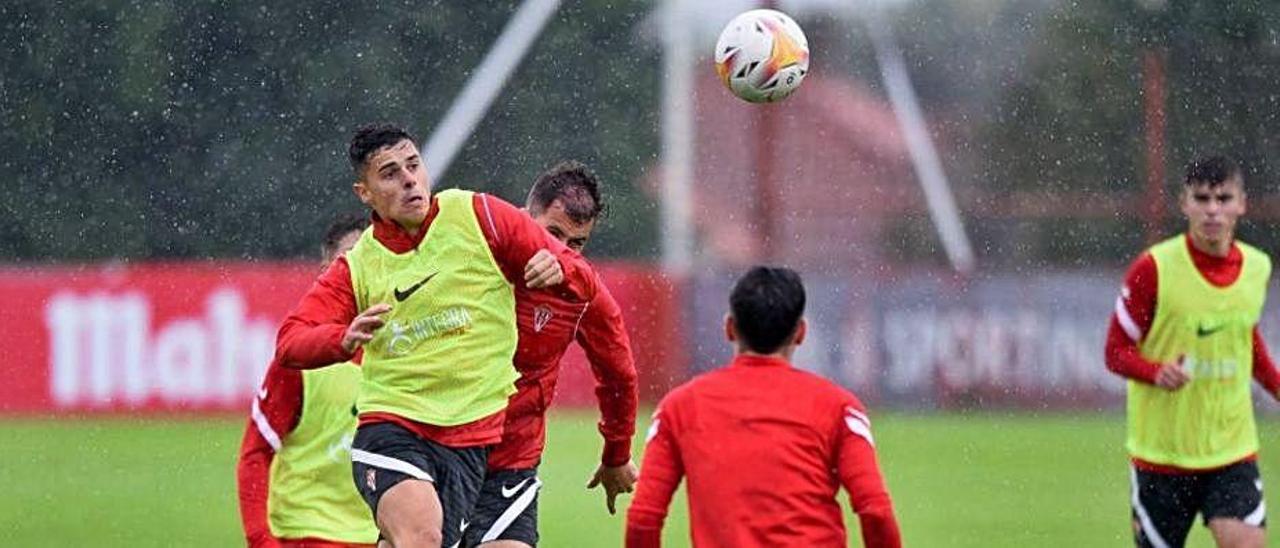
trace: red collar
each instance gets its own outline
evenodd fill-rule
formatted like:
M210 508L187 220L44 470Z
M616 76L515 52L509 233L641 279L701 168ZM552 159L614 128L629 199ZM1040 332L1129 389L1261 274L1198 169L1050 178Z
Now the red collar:
M731 363L732 366L765 367L790 367L789 361L783 358L771 356L761 356L757 355L737 354Z
M375 212L371 212L371 223L373 227L373 235L381 244L394 253L400 254L408 252L416 248L424 238L431 224L439 211L439 202L433 195L429 210L422 226L416 235L411 235L402 227L393 221L384 219Z
M1243 263L1243 254L1238 245L1233 241L1227 257L1218 257L1204 252L1196 248L1192 242L1189 234L1183 236L1193 262L1198 269L1202 271L1227 267L1236 266L1237 267Z

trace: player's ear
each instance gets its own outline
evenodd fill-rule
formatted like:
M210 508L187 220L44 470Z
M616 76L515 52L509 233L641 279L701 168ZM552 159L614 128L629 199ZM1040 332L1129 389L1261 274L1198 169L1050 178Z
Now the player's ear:
M793 337L793 344L797 346L802 344L807 334L807 320L802 316L799 321Z
M352 186L353 191L361 202L366 205L371 205L371 198L369 190L362 179L358 179Z
M724 318L724 327L726 340L733 343L736 343L738 339L734 322L731 314L726 314Z

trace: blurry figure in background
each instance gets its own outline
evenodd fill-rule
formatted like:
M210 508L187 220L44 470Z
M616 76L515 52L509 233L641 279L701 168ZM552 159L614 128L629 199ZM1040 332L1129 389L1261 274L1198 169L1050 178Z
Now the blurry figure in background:
M1243 174L1237 163L1216 155L1188 165L1179 204L1188 221L1188 231L1151 247L1130 266L1110 323L1105 352L1107 369L1128 379L1127 450L1131 458L1131 501L1135 544L1145 547L1182 546L1198 512L1220 546L1265 546L1265 508L1256 457L1259 446L1251 399L1251 378L1259 381L1273 397L1280 396L1280 377L1256 326L1264 305L1272 265L1267 254L1234 239L1236 223L1246 210Z
M847 541L837 487L844 485L860 521L864 546L876 548L901 546L900 534L890 499L879 470L869 420L858 398L827 380L791 366L790 358L806 336L805 291L799 275L787 268L754 267L737 281L730 296L730 311L725 320L725 336L735 347L735 356L730 365L701 376L671 391L658 405L647 438L639 483L627 516L626 547L659 547L663 524L672 495L685 475L694 547L846 546Z
M517 342L515 288L553 288L567 299L589 302L595 295L597 278L588 264L525 214L507 202L479 193L448 189L434 195L414 138L400 127L370 124L357 130L349 145L349 158L357 179L352 189L371 210L372 225L344 257L339 257L308 291L283 323L278 337L276 359L282 367L313 369L349 359L363 348L356 435L351 446L352 478L372 512L382 536L397 548L452 546L460 541L483 481L488 447L500 442L506 407L518 375L512 364Z
M363 501L350 480L350 446L357 422L353 412L361 374L357 364L349 362L309 371L284 368L273 362L268 368L245 429L236 473L242 523L249 547L330 547L373 546L379 534ZM364 217L352 215L336 219L327 230L321 250L324 267L353 246L369 222Z
M536 474L545 444L546 412L554 396L561 358L575 339L585 351L597 382L596 390L601 416L598 428L605 441L600 464L587 487L604 486L608 511L614 513L617 494L631 491L637 475L630 453L637 403L636 372L620 308L601 281L591 303L571 302L544 291L516 290L519 341L514 362L521 377L516 381L517 393L510 399L502 440L488 455L488 471L462 545L492 548L518 548L538 545L537 504L541 482ZM597 177L582 163L571 161L558 163L538 177L528 195L526 210L552 235L577 252L582 252L604 208Z

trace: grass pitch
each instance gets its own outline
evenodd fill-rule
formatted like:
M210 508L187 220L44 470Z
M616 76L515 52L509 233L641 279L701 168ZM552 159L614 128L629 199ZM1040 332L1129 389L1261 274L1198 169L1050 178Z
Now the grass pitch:
M881 459L907 546L935 547L1060 546L1131 546L1128 513L1128 467L1122 448L1124 418L1118 414L1078 415L880 415L874 425ZM244 423L242 417L181 420L101 419L70 421L24 419L0 421L0 439L6 440L0 470L0 546L242 546L234 482L234 463ZM616 517L606 512L601 492L583 489L598 460L599 443L592 411L564 411L553 415L547 455L540 474L545 484L539 508L544 547L621 546L624 499ZM1280 492L1280 452L1274 449L1280 428L1261 417L1262 465L1268 493ZM665 535L665 546L688 546L684 495L678 495ZM1201 548L1213 545L1206 529L1197 526L1188 545ZM857 546L856 520L849 516L851 545Z

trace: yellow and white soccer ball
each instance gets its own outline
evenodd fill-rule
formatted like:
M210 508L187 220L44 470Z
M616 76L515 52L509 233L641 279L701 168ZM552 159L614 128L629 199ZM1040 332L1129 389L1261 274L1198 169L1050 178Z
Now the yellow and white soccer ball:
M742 13L729 22L718 38L715 53L716 69L722 81L736 96L754 103L781 101L798 88L808 72L810 55L806 37L797 23L783 12L767 9L757 9Z

